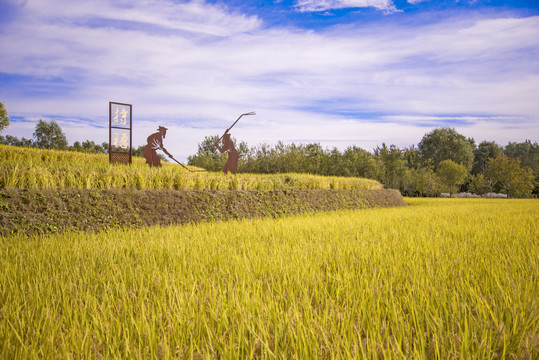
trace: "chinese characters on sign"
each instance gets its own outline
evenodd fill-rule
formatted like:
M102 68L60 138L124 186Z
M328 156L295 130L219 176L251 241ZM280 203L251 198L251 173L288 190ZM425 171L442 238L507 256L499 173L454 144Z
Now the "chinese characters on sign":
M117 125L123 125L123 126L127 125L127 115L130 114L130 110L125 109L127 106L113 103L113 107L115 107L114 113L113 124ZM130 108L132 106L130 105L129 105ZM121 106L121 111L120 109Z
M129 131L121 129L113 129L112 134L112 142L111 142L113 149L120 150L120 151L129 149L129 141L130 137L129 135Z
M131 164L132 160L132 105L123 103L109 102L109 163L118 163Z

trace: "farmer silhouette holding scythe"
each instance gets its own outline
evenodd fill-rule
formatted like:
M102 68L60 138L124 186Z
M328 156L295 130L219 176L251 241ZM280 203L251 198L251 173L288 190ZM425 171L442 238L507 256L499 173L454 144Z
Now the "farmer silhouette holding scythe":
M147 144L144 149L143 155L146 159L146 163L151 167L161 167L162 165L159 157L156 150L160 149L171 158L173 158L171 154L163 147L163 140L166 136L166 132L168 129L159 125L158 132L150 135L147 139Z
M163 140L166 136L166 132L168 129L159 125L158 132L151 135L147 138L147 144L143 151L143 155L146 159L146 163L151 167L162 167L161 162L156 150L161 150L177 163L190 172L195 172L206 171L204 170L192 170L178 161L164 148L163 144Z
M257 115L254 111L253 112L245 113L239 116L239 117L225 132L214 144L214 145L221 153L228 152L228 158L223 169L224 174L227 174L229 171L233 174L235 174L238 166L239 154L235 147L233 142L229 133L230 129L237 123L242 116L247 115ZM223 146L219 146L220 140L223 140Z

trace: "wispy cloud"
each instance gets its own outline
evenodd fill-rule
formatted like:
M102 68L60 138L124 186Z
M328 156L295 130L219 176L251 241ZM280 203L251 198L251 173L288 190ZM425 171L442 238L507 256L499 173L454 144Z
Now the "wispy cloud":
M365 8L370 7L389 12L396 11L396 8L392 0L296 0L295 7L298 11L305 12L320 12L328 10L350 8Z
M455 126L467 135L503 143L505 138L517 141L530 134L539 133L539 103L535 100L539 89L539 16L529 17L469 14L428 21L423 24L394 21L336 26L318 30L273 26L255 15L246 15L235 9L199 1L183 3L167 0L116 2L95 1L78 4L65 0L35 0L18 7L14 18L0 26L0 96L13 116L27 119L52 118L62 119L70 141L92 139L106 142L108 134L98 127L108 123L108 100L134 104L135 143L144 143L145 137L161 123L169 128L169 135L181 138L171 148L180 159L195 152L197 143L205 136L221 132L242 112L256 110L258 115L236 127L234 136L251 144L299 139L326 139L328 146L358 145L370 149L383 142L404 146L417 143L430 125ZM7 130L29 137L28 123L14 122ZM390 6L391 1L349 2L377 7ZM502 124L510 124L526 130L497 131Z

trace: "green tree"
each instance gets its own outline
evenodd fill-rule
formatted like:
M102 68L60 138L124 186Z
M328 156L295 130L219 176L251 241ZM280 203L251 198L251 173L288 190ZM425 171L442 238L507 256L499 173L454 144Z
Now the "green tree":
M475 143L473 139L468 139L451 128L438 128L424 135L418 146L422 158L425 163L428 159L432 159L435 170L439 163L445 160L452 160L457 163L463 165L469 172L472 168L474 157L473 151L475 147Z
M508 197L530 196L531 192L534 188L534 176L533 172L530 168L521 166L520 158L512 158L501 154L494 158L490 158L487 163L486 178L495 184L499 184L505 191Z
M403 157L402 151L394 145L387 146L383 142L382 147L378 147L374 150L374 154L379 164L381 172L381 176L377 179L387 187L394 189L401 189L406 171L406 161Z
M82 141L82 145L79 141L75 141L72 146L69 147L70 150L81 152L90 153L94 153L98 154L101 153L105 153L103 146L103 145L96 144L95 142L90 140ZM133 155L136 156L135 154L135 150L133 150ZM108 146L107 149L108 151Z
M321 168L324 158L324 150L319 143L313 143L305 145L305 156L307 160L306 165L305 172L312 174L320 174Z
M141 145L137 147L133 147L132 152L132 156L143 157L143 153L145 146L146 145Z
M427 163L425 166L418 168L409 168L408 170L410 179L410 183L407 190L403 192L404 195L411 196L435 196L441 192L441 186L439 178L433 170L433 167L431 163Z
M474 160L472 169L471 173L475 175L478 174L485 173L486 167L487 162L489 158L494 158L499 155L503 153L503 148L493 141L482 141L478 146L473 152L474 156Z
M1 101L0 103L0 132L6 127L9 125L10 121L8 113L3 103Z
M196 154L188 157L188 164L194 166L200 167L205 169L209 171L218 171L222 170L226 161L226 154L221 154L218 150L214 145L218 140L220 136L218 135L211 136L206 136L203 141L198 144L198 150Z
M491 190L491 186L490 182L486 179L482 172L471 176L469 188L472 193L476 194L481 196L485 194L490 190Z
M404 149L403 152L404 159L406 160L406 166L411 169L415 169L420 168L422 164L420 160L421 156L420 151L414 146L407 148Z
M67 139L60 126L53 120L49 122L44 121L40 119L35 129L34 136L35 141L34 143L36 147L46 149L67 149Z
M455 188L463 184L466 178L468 172L466 168L462 165L457 163L452 160L444 160L439 163L436 173L442 184L448 187L450 192L450 197L452 196Z
M351 146L346 148L343 154L341 163L343 176L351 176L362 177L371 179L375 179L381 176L381 172L373 155L369 152L359 147Z
M504 153L507 156L520 159L522 165L531 168L534 172L536 176L539 176L539 143L532 143L529 139L524 142L520 143L510 142L505 146Z
M214 146L215 142L219 140L220 136L218 135L214 135L212 136L206 136L203 141L198 144L198 149L196 154L188 157L188 164L191 165L203 168L209 171L222 171L228 157L227 153L220 153L218 149ZM249 150L247 145L244 141L238 144L235 138L231 138L234 143L240 157L240 160L238 164L238 168L241 172L245 165L245 159Z
M31 147L33 146L33 142L31 139L27 139L23 137L21 138L20 139L14 136L10 135L6 135L4 138L4 136L0 136L0 143L3 144L12 146L27 147Z

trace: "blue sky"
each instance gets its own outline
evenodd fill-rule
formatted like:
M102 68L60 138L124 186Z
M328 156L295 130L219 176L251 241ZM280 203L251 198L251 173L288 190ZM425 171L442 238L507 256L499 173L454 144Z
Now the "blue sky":
M503 145L510 141L539 140L539 1L467 0L293 0L289 1L213 0L178 1L168 0L93 1L84 3L66 0L0 0L0 99L10 112L11 124L1 133L30 138L38 119L59 121L70 143L89 139L98 142L108 141L108 101L133 103L134 145L141 145L160 124L169 128L164 146L180 160L196 152L198 143L207 135L221 134L242 112L257 111L257 116L242 118L231 133L234 137L250 144L285 142L319 142L325 147L345 148L353 144L370 151L384 142L402 147L417 144L425 133L436 127L450 126L475 141L493 140Z

